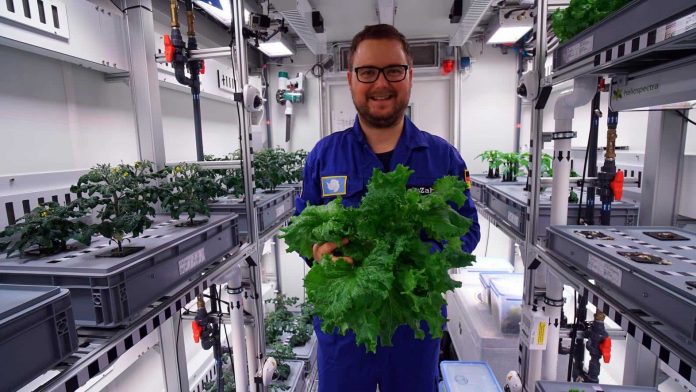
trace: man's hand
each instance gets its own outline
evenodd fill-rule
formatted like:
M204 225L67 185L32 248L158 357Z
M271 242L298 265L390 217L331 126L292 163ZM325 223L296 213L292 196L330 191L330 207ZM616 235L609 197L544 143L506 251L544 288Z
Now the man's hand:
M320 244L313 244L313 257L316 262L320 262L322 260L323 256L327 254L331 256L331 259L335 262L340 259L352 265L353 263L352 258L345 256L336 256L332 254L337 249L337 244L333 242L327 242ZM347 238L343 238L342 243L344 245L348 244L349 240Z

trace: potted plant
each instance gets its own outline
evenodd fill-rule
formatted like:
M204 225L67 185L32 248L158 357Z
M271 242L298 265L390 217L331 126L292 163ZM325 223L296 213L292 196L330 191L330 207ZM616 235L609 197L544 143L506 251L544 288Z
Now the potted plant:
M291 183L298 183L302 182L303 178L303 174L305 162L307 156L307 152L303 150L299 150L295 152L290 152L286 153L286 166L285 170L287 174L286 182Z
M286 170L287 166L286 152L280 147L262 150L255 154L253 164L255 175L255 180L256 186L269 192L275 192L277 186L283 183L287 182L289 176Z
M233 369L232 359L229 353L222 354L223 370L223 381L224 385L223 388L224 392L236 392L235 379ZM207 392L217 392L217 383L215 379L205 382L203 388Z
M153 165L150 161L137 162L133 165L120 164L114 167L108 164L100 164L91 169L88 173L80 177L77 184L71 187L71 192L76 193L81 197L76 202L82 212L96 210L96 217L100 222L90 226L94 233L100 234L117 244L117 248L95 256L102 257L123 257L144 249L144 247L123 247L123 241L130 241L129 234L136 237L151 225L152 221L148 216L155 216L155 211L153 206L158 196L157 188L151 184L158 176L153 169Z
M295 306L299 299L296 297L287 297L281 293L277 293L275 298L264 301L267 303L271 303L275 305L275 309L267 315L264 323L265 325L266 344L271 344L279 340L284 332L291 332L294 327L295 316L288 308L288 306Z
M210 176L201 175L201 171L199 166L195 164L184 163L165 170L170 179L161 186L160 199L163 208L169 212L170 216L174 219L179 219L182 213L187 213L187 220L176 226L195 226L205 223L209 219L203 219L195 220L196 215L210 216L208 204L209 200L225 194L221 185Z
M502 182L512 182L517 181L517 177L520 173L521 155L515 152L509 153L502 153L501 158L504 166Z
M497 150L487 150L475 158L481 158L481 160L488 163L488 171L487 178L499 178L500 176L499 167L502 163L502 153Z
M290 374L291 370L290 366L285 362L289 360L295 359L296 357L291 347L285 344L279 343L270 344L270 354L268 354L277 360L277 368L273 375L273 384L271 385L271 389L278 390L287 390L289 387L281 383L287 380Z
M72 203L66 206L53 202L47 202L22 217L14 224L10 225L0 232L0 252L6 251L9 258L13 253L18 252L20 257L27 256L43 256L50 255L68 250L67 241L73 239L85 245L89 245L91 241L91 235L88 225L78 220L85 215L80 211L76 210L76 205Z

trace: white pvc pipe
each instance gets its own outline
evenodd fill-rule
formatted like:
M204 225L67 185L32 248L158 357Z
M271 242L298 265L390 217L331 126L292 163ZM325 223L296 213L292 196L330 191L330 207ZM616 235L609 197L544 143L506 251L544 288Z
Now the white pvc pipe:
M541 380L556 381L558 360L560 322L562 306L550 306L544 303L545 309L545 313L549 319L547 345L546 350L543 351L542 368ZM563 285L560 279L548 268L547 275L546 297L556 301L562 301L563 297Z
M570 164L571 138L554 140L553 167L553 176L551 204L551 214L550 225L567 225L569 188Z
M246 338L246 353L248 361L248 370L250 383L253 389L255 382L255 378L257 370L256 348L255 329L254 324L245 324L244 326Z
M247 353L245 345L245 341L243 307L242 283L241 270L239 266L235 264L231 271L231 279L228 283L229 303L230 319L232 340L233 360L235 379L235 386L237 391L250 391L247 366Z
M552 200L551 215L551 225L567 225L567 217L569 189L571 138L554 140ZM597 79L594 75L575 79L573 92L565 92L560 95L554 107L555 132L572 132L572 123L575 108L587 104L594 96L597 90Z
M568 217L568 202L569 190L571 138L554 139L552 200L550 225L566 225ZM594 96L597 90L597 76L587 76L574 79L574 91L561 94L554 107L555 133L564 132L572 132L572 123L575 108L587 104ZM547 341L547 347L543 354L542 380L556 380L557 374L559 330L561 307L545 305L545 313L549 318ZM546 276L546 298L556 301L563 300L563 285L559 278L549 269Z

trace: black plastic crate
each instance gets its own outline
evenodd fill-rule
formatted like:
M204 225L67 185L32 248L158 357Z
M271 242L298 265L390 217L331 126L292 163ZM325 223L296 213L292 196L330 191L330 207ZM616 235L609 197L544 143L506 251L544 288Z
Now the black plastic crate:
M267 192L258 192L254 197L257 210L257 216L259 227L258 231L262 236L280 222L293 214L295 201L293 188L278 188L273 193ZM231 198L219 198L213 203L209 204L210 209L212 214L224 214L233 213L239 215L239 222L240 232L243 236L248 234L246 214L246 205L241 199Z
M506 222L515 232L519 237L524 238L526 234L526 220L528 196L529 192L525 191L523 186L508 186L495 185L487 187L488 199L487 207L493 211L499 220ZM620 226L633 226L637 224L638 218L638 207L631 203L619 201L612 203L611 219L610 224ZM549 187L544 193L540 194L539 215L536 228L537 238L546 238L546 228L550 225L551 211L551 190ZM569 203L568 224L576 224L579 211L577 203ZM600 223L601 203L598 196L595 203L594 215L595 223Z
M124 242L124 246L145 246L143 250L122 258L100 257L95 256L116 246L100 236L89 248L36 259L25 259L0 257L0 283L58 286L70 290L76 323L83 326L110 327L127 324L138 317L144 309L158 299L171 292L179 286L193 279L206 267L228 253L238 250L239 246L238 215L212 215L207 222L195 227L176 227L177 221L158 215L150 229L137 238Z
M58 287L7 285L0 284L0 357L2 361L0 368L0 390L16 390L64 360L77 349L78 341L71 304L69 291Z
M633 301L640 310L686 336L689 340L696 341L696 233L672 227L637 226L633 227L607 226L590 227L586 226L551 226L548 230L548 250L567 264L572 266L600 282L604 290L616 292ZM658 233L669 233L674 236L670 239L660 239L653 237ZM683 347L694 352L693 345Z

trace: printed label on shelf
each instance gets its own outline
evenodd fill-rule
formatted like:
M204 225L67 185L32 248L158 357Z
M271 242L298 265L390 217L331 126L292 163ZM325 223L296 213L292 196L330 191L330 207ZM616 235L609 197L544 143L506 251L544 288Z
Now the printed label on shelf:
M508 221L509 221L515 226L519 226L519 216L512 212L508 212Z
M566 48L563 53L563 59L565 63L570 63L579 58L593 51L593 36L589 36L573 45Z
M203 247L195 252L185 257L178 262L180 276L185 274L198 266L202 264L206 261L205 250Z
M589 254L588 259L588 269L596 273L605 280L613 284L618 287L621 287L622 272L619 268L611 265L607 262L602 260L593 254Z
M276 208L276 218L280 217L281 216L285 213L285 205L280 205L280 206Z
M694 12L668 24L665 27L665 39L667 39L693 29L696 28L696 12Z

